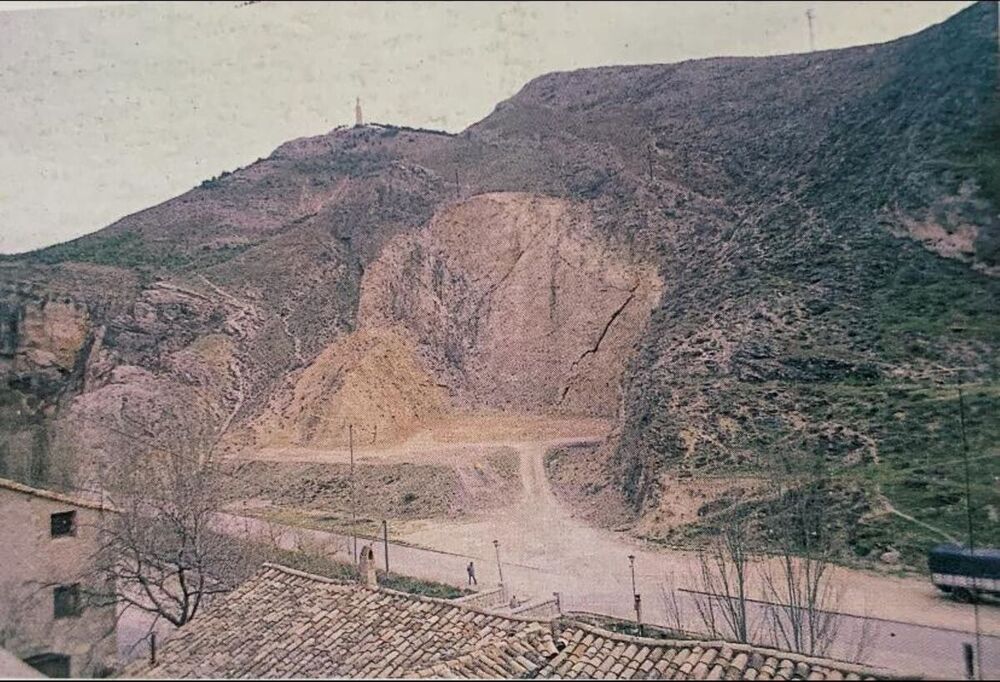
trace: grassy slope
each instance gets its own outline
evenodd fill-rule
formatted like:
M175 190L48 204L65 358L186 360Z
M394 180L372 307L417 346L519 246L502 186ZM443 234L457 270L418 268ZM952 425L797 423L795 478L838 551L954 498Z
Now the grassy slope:
M807 162L773 153L761 159L761 181L750 188L749 219L734 232L743 260L734 274L709 263L696 285L678 271L661 319L654 318L650 356L639 358L623 444L616 461L624 488L639 508L648 502L654 474L675 468L696 475L761 475L772 480L784 466L800 471L822 461L838 487L827 511L831 525L841 529L853 557L895 546L909 565L922 565L924 551L942 536L887 512L882 500L951 536L965 537L966 517L956 378L969 384L966 396L974 523L979 543L1000 545L998 472L1000 335L1000 280L933 253L912 241L891 236L885 226L905 215L924 220L938 197L952 196L969 179L978 187L978 197L996 200L995 169L999 166L995 6L981 4L927 33L845 60L829 71L831 78L870 78L870 85L850 88L858 98L831 102L832 116L814 124L821 138ZM657 539L692 539L716 528L731 508L692 527ZM711 356L714 335L736 350L728 371L700 359ZM774 176L783 190L752 195L755 188ZM980 223L981 235L996 230L996 221ZM796 149L813 142L806 137L796 142ZM756 510L767 515L766 501Z

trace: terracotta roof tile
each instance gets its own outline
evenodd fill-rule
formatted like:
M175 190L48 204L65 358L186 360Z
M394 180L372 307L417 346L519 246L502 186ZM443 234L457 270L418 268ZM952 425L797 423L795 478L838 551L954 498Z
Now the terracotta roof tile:
M875 679L876 672L846 664L729 643L647 639L620 635L578 623L552 622L489 613L462 604L348 584L267 564L261 571L181 630L160 649L157 666L137 665L128 674L178 678L207 677L241 678L310 677L567 678L752 679Z

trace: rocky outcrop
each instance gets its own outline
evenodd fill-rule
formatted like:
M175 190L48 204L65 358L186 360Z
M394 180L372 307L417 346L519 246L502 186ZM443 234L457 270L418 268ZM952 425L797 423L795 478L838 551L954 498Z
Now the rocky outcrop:
M429 367L464 409L487 408L529 412L555 412L613 417L618 407L620 386L625 367L659 297L661 284L653 269L610 245L593 227L587 208L569 201L526 194L485 194L443 209L423 229L390 242L364 277L358 317L361 328L397 328L416 344Z
M372 329L355 332L342 337L322 351L297 378L289 390L278 392L263 413L249 425L255 446L297 445L312 446L346 446L349 440L348 428L353 424L355 444L370 446L398 442L448 412L448 395L416 356L412 345L389 330Z
M77 391L82 384L86 356L94 338L87 307L69 299L46 299L8 300L0 302L0 405L0 474L36 483L54 482L66 484L72 475L71 466L65 457L53 456L50 423L65 397Z
M281 389L250 427L255 445L345 445L348 425L353 423L358 442L391 444L453 411L501 410L529 414L553 413L613 417L620 404L622 375L660 293L660 282L652 270L613 248L593 229L586 207L569 201L521 193L492 193L456 203L439 211L424 228L390 241L362 277L357 330L339 337L310 362L287 389Z
M39 389L43 383L53 384L48 391L58 391L60 382L73 372L91 335L91 327L87 307L71 300L43 299L14 303L8 302L0 306L0 357L15 382L27 381Z

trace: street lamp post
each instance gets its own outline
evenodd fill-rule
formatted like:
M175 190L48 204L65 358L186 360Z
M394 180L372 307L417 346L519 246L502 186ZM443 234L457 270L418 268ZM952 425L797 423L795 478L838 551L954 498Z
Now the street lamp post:
M502 567L500 559L499 550L499 544L498 540L494 539L493 543L495 550L497 565L498 569L499 581L501 585L504 583L502 572Z
M384 518L382 521L383 536L384 550L385 570L387 577L389 573L389 547L387 529L387 522Z
M640 637L643 636L643 627L641 613L641 594L634 594L634 606L636 614L636 618L638 633Z
M635 560L635 556L631 554L627 558L629 559L631 572L632 590L633 597L636 593L635 574L635 568L634 564Z
M641 615L641 597L637 592L635 578L635 556L631 554L628 557L630 566L632 585L633 603L636 616L636 622L638 633L641 637L643 635L643 631Z

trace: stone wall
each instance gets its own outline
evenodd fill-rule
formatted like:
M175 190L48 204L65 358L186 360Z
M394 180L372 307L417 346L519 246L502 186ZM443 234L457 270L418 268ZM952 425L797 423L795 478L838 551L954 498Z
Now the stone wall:
M542 602L533 603L511 610L511 615L541 619L550 619L559 617L561 615L559 602L557 598L553 598Z
M505 606L508 598L506 588L502 585L492 589L480 591L467 596L454 599L454 603L481 609L488 609Z

